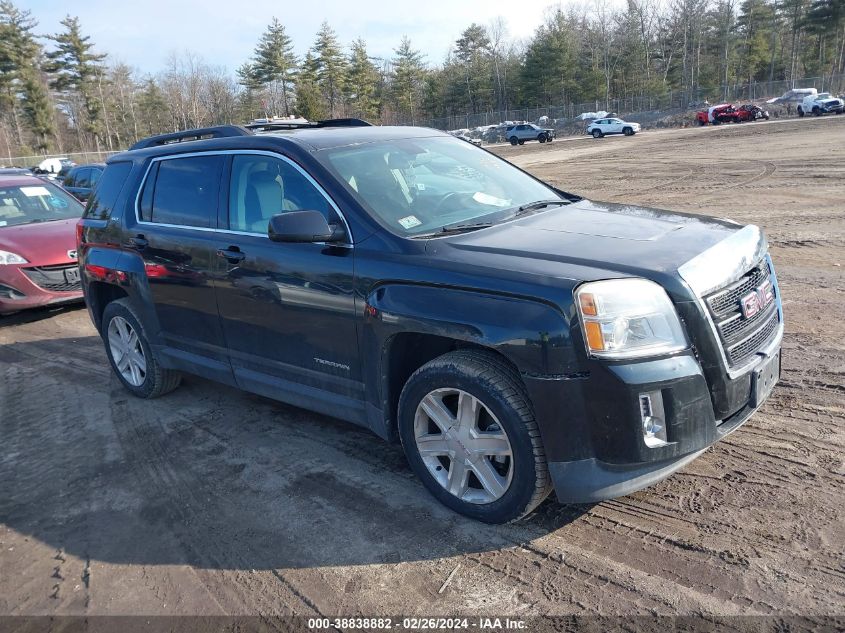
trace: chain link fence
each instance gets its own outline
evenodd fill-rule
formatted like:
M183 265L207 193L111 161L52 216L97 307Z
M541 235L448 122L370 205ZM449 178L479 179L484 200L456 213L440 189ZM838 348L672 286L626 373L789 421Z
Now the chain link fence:
M496 125L505 121L536 121L545 116L551 119L571 120L586 112L608 111L620 115L694 109L702 106L706 100L712 103L752 101L780 96L794 88L815 88L820 92L840 93L845 91L845 74L792 80L723 85L719 90L671 91L661 95L634 96L622 99L601 100L585 103L462 114L430 119L404 122L400 125L416 125L444 130L451 130Z
M103 162L110 156L120 152L112 151L102 151L98 152L83 152L59 154L32 155L26 156L0 157L0 166L29 168L37 166L44 161L48 159L68 159L78 164L85 164Z

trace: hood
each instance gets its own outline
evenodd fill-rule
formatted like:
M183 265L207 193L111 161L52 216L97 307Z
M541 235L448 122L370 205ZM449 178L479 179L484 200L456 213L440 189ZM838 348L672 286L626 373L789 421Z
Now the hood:
M68 255L68 251L76 251L76 230L77 218L61 220L17 226L0 227L0 250L10 251L22 256L32 265L41 266L67 263L75 261Z
M427 244L427 253L468 265L486 265L522 275L536 275L552 278L583 281L624 276L639 276L656 281L671 291L687 295L677 271L680 266L739 230L741 226L732 221L626 205L582 200L576 203L542 212L475 232L446 238L432 239Z

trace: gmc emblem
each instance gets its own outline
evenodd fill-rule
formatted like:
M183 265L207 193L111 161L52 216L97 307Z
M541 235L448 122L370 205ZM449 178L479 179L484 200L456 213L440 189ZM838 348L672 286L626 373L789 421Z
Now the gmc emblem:
M772 283L767 281L758 287L751 292L740 299L741 308L742 314L745 319L751 318L766 308L774 299L774 292Z

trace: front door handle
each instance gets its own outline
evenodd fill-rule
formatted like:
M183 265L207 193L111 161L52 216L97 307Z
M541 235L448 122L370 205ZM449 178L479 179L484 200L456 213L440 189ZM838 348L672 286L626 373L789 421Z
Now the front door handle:
M236 246L230 246L225 249L219 249L216 251L218 256L225 258L229 262L234 264L239 262L245 259L246 255Z
M130 247L138 250L142 250L148 246L148 242L143 235L138 235L128 239L126 245Z

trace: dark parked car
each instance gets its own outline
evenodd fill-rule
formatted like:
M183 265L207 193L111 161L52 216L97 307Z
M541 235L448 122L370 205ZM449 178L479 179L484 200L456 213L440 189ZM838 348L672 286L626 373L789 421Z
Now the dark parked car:
M64 188L70 192L80 200L87 201L92 191L97 184L106 164L98 163L93 164L74 166L64 175L62 182Z
M521 145L530 140L536 140L541 143L550 142L556 137L556 131L552 128L545 128L532 124L519 124L508 128L506 131L506 136L511 145Z
M514 520L533 510L553 488L562 502L592 502L627 494L665 478L744 423L769 395L779 375L783 323L780 296L766 240L758 228L705 217L585 200L542 182L491 153L433 129L370 126L350 119L303 125L266 125L262 133L231 126L153 137L110 159L80 225L80 262L87 305L116 376L131 393L143 398L159 397L178 386L181 372L192 373L364 426L386 440L400 441L412 469L435 497L452 509L488 523Z
M76 225L84 209L77 200L57 186L34 176L0 175L0 315L35 307L80 301L82 297L76 254Z

